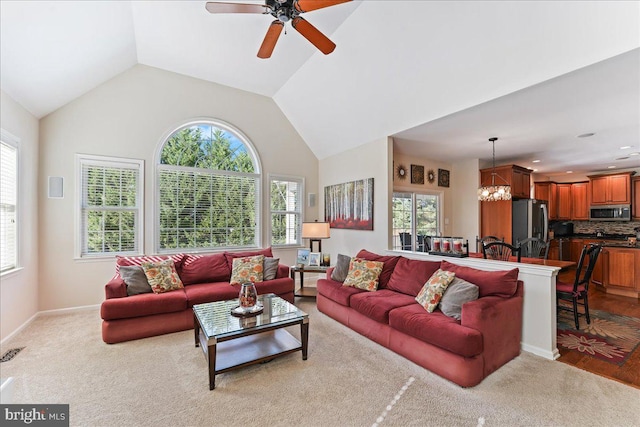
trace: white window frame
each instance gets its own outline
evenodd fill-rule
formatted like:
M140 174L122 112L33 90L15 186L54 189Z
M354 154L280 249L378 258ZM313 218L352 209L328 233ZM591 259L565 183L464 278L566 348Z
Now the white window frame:
M249 174L226 171L221 171L230 175L255 177L257 182L256 191L256 236L254 245L234 247L230 246L216 248L186 249L189 253L224 251L238 249L252 249L262 247L263 238L262 234L264 229L262 221L263 178L261 160L255 147L251 141L241 130L230 124L218 119L207 117L198 117L171 128L161 137L157 146L154 158L155 170L153 188L154 229L153 236L153 247L157 254L166 254L184 251L180 249L163 249L159 247L160 243L160 170L164 168L193 170L197 168L184 168L179 166L163 165L160 162L164 146L173 134L185 128L200 124L207 124L234 134L244 145L254 164L254 172Z
M21 204L20 197L21 191L21 179L20 146L20 139L3 129L0 129L0 141L8 147L15 149L15 185L14 189L15 193L14 197L15 201L15 205L14 209L15 213L15 233L14 237L15 243L14 252L13 256L14 260L13 265L5 267L0 273L3 276L14 272L21 269L20 250L21 242L21 224L20 220ZM4 253L7 249L6 242L2 242L2 247L0 250Z
M105 156L82 154L76 154L76 216L75 220L76 224L76 230L75 255L76 259L91 259L108 257L112 257L116 255L144 255L144 160L138 159L113 157ZM90 165L103 167L120 169L124 168L129 169L137 169L139 174L136 191L136 206L135 210L137 210L135 236L137 250L133 251L111 252L93 253L89 254L83 253L83 242L87 231L83 226L83 219L84 202L83 198L84 180L82 170L84 165Z
M269 213L268 225L269 233L269 241L271 246L276 247L298 247L302 246L302 224L304 216L305 190L305 181L304 177L283 175L273 175L269 174L268 179L268 187L269 201L268 199ZM271 185L273 181L285 181L299 184L300 190L297 195L299 211L294 210L276 211L271 209ZM298 226L296 232L297 238L295 242L286 244L275 244L273 241L273 225L272 218L273 214L290 214L295 215L298 219Z
M407 194L411 195L412 210L411 215L411 227L409 231L411 235L412 251L416 251L417 241L416 239L417 233L416 212L417 196L432 196L437 197L438 201L436 235L442 236L443 224L444 192L436 191L415 191L399 189L394 189L392 193L392 201L396 193ZM398 250L395 243L399 236L395 233L395 229L392 225L391 230L391 234L392 250ZM401 250L402 248L402 241L398 245ZM392 210L392 224L393 222L393 208Z

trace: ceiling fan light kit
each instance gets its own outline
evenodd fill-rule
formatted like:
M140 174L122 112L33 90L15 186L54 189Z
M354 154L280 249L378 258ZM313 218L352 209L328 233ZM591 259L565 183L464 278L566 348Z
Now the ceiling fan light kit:
M258 53L257 57L265 59L271 56L285 23L291 21L292 27L323 53L326 55L334 51L336 45L313 25L299 15L303 13L352 1L353 0L266 0L264 5L252 4L217 2L206 2L206 10L213 14L226 13L238 13L269 14L276 18L269 27Z
M495 172L495 142L499 138L495 137L489 138L493 146L493 154L492 158L493 162L493 168L491 176L491 185L482 185L478 190L478 200L483 201L492 201L511 200L512 197L511 192L511 187L506 180ZM505 184L496 184L496 176L502 180Z

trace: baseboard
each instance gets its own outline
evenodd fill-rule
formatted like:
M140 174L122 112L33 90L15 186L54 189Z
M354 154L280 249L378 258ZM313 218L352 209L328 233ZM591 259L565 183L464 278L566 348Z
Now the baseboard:
M99 309L100 303L95 305L91 305L68 308L48 310L42 311L38 311L20 326L3 339L0 341L0 345L3 345L24 329L34 320L39 316L44 315L49 315L64 314L76 311L81 311L93 309Z
M552 351L550 351L537 347L525 344L526 343L521 343L522 350L544 358L550 360L555 360L559 358L560 354L557 348Z
M31 317L15 330L8 335L3 339L0 341L0 345L3 345L29 325L34 319L38 316L39 312L34 313Z

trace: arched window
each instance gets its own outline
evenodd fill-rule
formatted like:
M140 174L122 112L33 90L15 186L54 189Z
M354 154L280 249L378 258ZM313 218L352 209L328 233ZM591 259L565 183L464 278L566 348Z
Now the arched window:
M157 252L204 251L219 248L247 248L260 246L260 184L261 180L259 160L252 145L242 133L225 123L210 121L201 121L187 124L176 130L165 140L161 149L157 169Z

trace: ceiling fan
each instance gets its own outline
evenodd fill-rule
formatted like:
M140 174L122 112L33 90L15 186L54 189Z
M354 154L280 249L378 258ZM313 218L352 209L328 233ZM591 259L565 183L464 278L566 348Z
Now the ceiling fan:
M326 55L330 53L335 49L336 45L315 27L299 15L303 13L348 2L353 0L266 0L264 5L257 4L214 2L206 2L206 9L211 13L242 13L269 14L276 18L269 27L258 53L257 57L265 59L270 57L281 33L285 23L291 21L292 27L296 30L317 48Z

